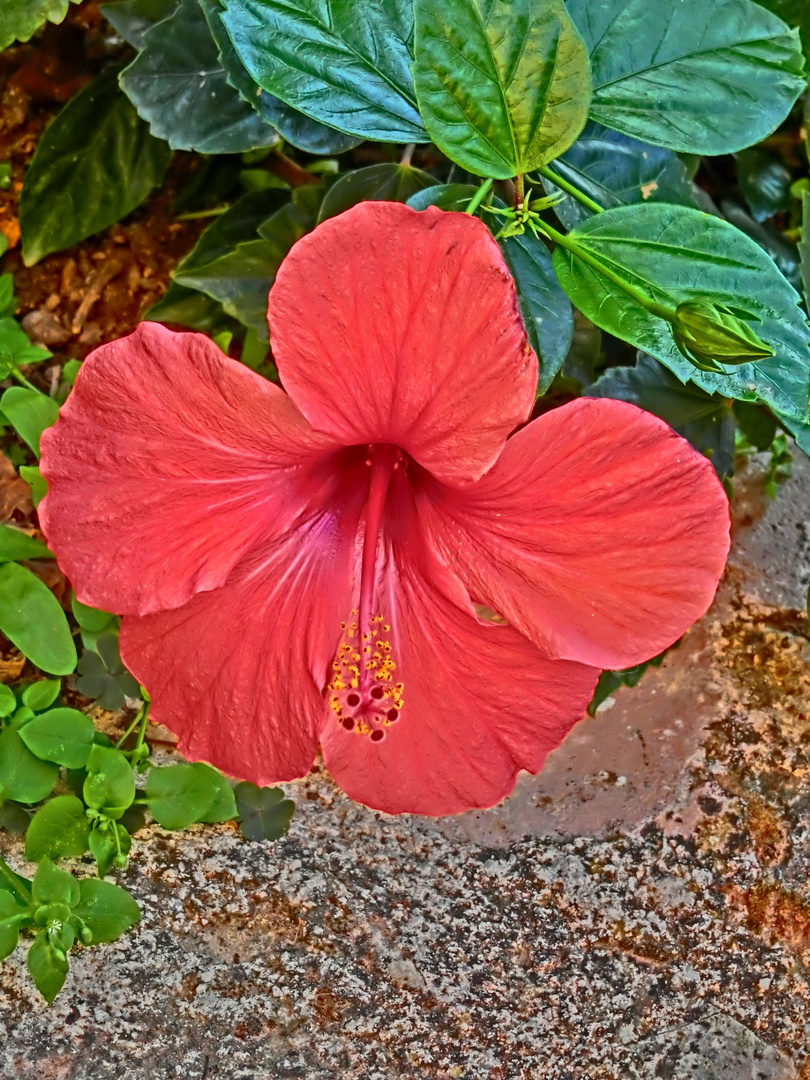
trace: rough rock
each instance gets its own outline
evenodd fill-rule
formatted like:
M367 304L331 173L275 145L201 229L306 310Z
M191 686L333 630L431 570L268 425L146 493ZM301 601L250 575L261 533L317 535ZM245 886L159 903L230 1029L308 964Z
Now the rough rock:
M711 611L637 688L618 690L611 705L575 728L538 777L525 776L501 807L452 819L389 818L349 802L320 769L286 789L298 804L289 835L275 845L244 842L232 827L196 827L176 836L152 826L136 835L129 868L119 877L144 907L141 926L114 945L77 951L65 990L48 1010L26 974L22 949L0 968L0 1075L11 1080L293 1080L393 1080L648 1080L810 1080L810 887L810 657L804 601L810 570L810 465L798 455L794 475L774 503L766 499L756 461L738 487L736 540L727 575ZM17 843L3 835L1 845L18 868L24 868Z

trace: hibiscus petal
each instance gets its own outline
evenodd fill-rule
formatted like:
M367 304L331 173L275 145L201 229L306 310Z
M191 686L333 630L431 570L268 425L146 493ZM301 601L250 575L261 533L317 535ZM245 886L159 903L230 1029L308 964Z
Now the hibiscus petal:
M481 476L496 460L509 433L529 416L537 380L537 363L522 326L514 286L495 241L484 224L468 215L429 209L420 213L398 203L365 202L325 222L295 245L281 267L271 290L268 313L273 351L284 386L313 426L346 444L389 443L400 446L437 477L450 484L464 484Z
M711 604L730 547L728 501L710 463L659 419L625 402L584 398L543 415L511 438L497 464L478 484L461 493L427 479L419 492L419 514L437 549L460 576L474 598L498 612L549 655L618 670L638 663L669 647Z
M55 426L43 434L41 467L50 489L38 512L51 549L84 603L119 613L144 613L184 605L195 592L217 588L256 541L278 535L297 515L317 484L306 467L321 459L332 441L314 433L283 391L220 352L203 334L174 333L156 323L144 322L128 337L100 347L86 360Z
M305 776L315 756L320 728L328 711L321 692L341 633L340 622L349 606L355 530L360 507L343 505L341 513L317 513L268 547L245 558L222 588L196 596L182 608L141 616L124 616L121 631L121 651L124 662L151 694L151 717L179 736L179 749L187 759L206 761L230 775L262 785Z
M391 629L391 652L402 687L403 706L397 720L386 727L382 741L344 729L334 716L324 726L321 742L326 765L340 786L354 799L387 813L450 814L494 805L510 792L520 771L538 772L548 754L582 715L591 699L599 671L578 663L549 660L512 627L478 621L466 591L425 546L410 510L411 521L388 522L391 539L387 563L380 568L376 603Z

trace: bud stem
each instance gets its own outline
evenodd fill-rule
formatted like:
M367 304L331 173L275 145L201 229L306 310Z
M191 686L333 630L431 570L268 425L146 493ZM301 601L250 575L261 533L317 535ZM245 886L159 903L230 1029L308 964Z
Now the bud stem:
M554 172L546 166L542 166L537 171L556 186L578 201L584 206L589 209L594 213L603 213L605 208L600 205L568 181Z
M484 181L479 187L475 194L471 199L464 211L467 215L473 215L481 204L489 192L494 181L490 178Z

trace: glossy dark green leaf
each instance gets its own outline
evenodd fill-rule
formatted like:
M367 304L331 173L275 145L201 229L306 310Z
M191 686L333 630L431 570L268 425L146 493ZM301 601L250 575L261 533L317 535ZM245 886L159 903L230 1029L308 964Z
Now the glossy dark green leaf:
M424 189L411 196L407 201L408 205L419 211L424 210L431 206L435 206L446 211L457 212L464 212L477 190L476 186L469 184L454 183L435 185Z
M561 0L548 0L540 5L532 0L415 0L415 46L414 81L422 117L430 137L450 159L476 175L506 178L533 170L561 154L576 138L586 122L590 97L590 78L586 47Z
M175 273L175 277L191 274L229 253L240 243L258 238L258 227L291 199L289 193L283 190L271 189L244 195L213 221L201 235L192 251L179 263Z
M221 20L219 0L201 0L211 33L219 51L219 60L227 74L228 81L258 113L264 121L276 129L283 138L292 145L313 154L332 154L341 153L357 145L360 139L313 120L262 89L253 79L240 58Z
M181 829L200 820L207 814L219 792L219 785L214 782L209 770L198 768L194 764L183 763L151 769L146 781L146 796L150 811L158 824L168 829Z
M393 142L425 141L426 136L419 114L410 70L413 17L411 0L226 0L221 18L243 63L254 81L269 93L318 122L360 138Z
M680 151L701 154L719 154L738 151L761 140L781 123L804 88L803 61L798 32L751 0L658 0L653 5L647 0L569 0L568 8L590 51L594 91L590 114L594 120L642 140Z
M174 324L209 333L215 333L228 327L230 321L223 311L221 304L204 294L172 282L164 296L143 315L145 321L156 321L166 324Z
M49 708L57 698L61 689L61 680L39 680L28 685L22 692L22 704L35 712L41 712Z
M27 831L25 846L26 860L38 862L47 857L53 860L64 857L81 856L87 849L90 826L83 803L73 795L62 795L49 800L36 812Z
M791 204L790 186L792 181L791 174L780 160L758 149L746 149L737 154L737 169L740 186L755 220L761 222L781 211L788 209Z
M323 200L318 218L320 222L341 213L362 201L382 200L400 202L407 202L416 192L437 184L435 179L423 171L410 166L403 166L393 163L381 163L347 173L331 186Z
M20 729L20 736L25 744L38 758L72 769L82 768L86 765L94 739L95 728L90 718L78 710L66 707L52 709L35 717Z
M259 227L259 239L239 243L236 247L205 265L197 266L194 262L181 264L176 271L176 279L180 284L197 289L219 301L226 312L257 333L261 341L269 341L267 321L267 297L279 266L294 243L314 227L321 196L320 188L306 187L295 190L291 201L284 205ZM196 248L189 259L197 255ZM270 196L273 192L258 193Z
M195 768L207 776L213 785L215 792L213 800L203 815L196 819L202 822L213 823L219 823L235 818L238 813L233 789L227 777L217 770L204 763L196 763Z
M27 966L35 985L46 1001L50 1005L63 987L69 968L68 960L64 954L59 955L48 939L47 933L43 930L36 935L27 955Z
M0 52L9 47L15 40L25 42L47 21L58 24L63 21L68 11L69 0L2 0L2 22L0 22ZM70 2L77 3L81 0L70 0Z
M80 899L73 913L84 922L92 936L92 944L114 941L140 921L141 914L138 905L132 896L125 890L111 883L88 876L80 882Z
M16 528L6 525L0 525L0 562L23 560L54 557L46 545Z
M238 784L234 790L240 819L240 831L245 838L255 841L276 840L286 833L295 807L294 802L285 798L283 791L279 788L267 787L259 787L246 781Z
M773 260L779 270L789 283L798 291L802 287L800 255L796 244L785 238L779 230L767 222L757 222L738 205L724 198L719 204L724 217L761 247Z
M31 916L28 907L22 907L10 893L0 890L0 961L6 959L14 950L17 946L21 924Z
M648 204L614 209L586 220L570 234L594 257L610 260L612 265L652 295L645 282L651 282L678 302L710 298L717 303L744 308L761 321L753 323L757 334L774 349L775 355L756 363L729 368L722 375L698 370L677 349L668 323L647 311L599 273L558 246L553 258L555 271L570 300L596 325L659 359L684 382L689 378L707 392L747 400L759 400L804 422L807 415L810 332L798 304L798 296L766 254L755 243L725 221L686 207Z
M88 834L88 846L96 861L98 876L103 879L112 867L120 852L120 857L125 860L131 849L131 838L125 827L117 821L104 820Z
M727 399L717 395L711 396L691 382L683 383L653 357L641 356L635 367L611 367L592 385L585 390L585 396L611 398L629 402L661 418L702 453L709 457L720 477L732 476L734 469L735 419Z
M118 90L116 70L104 71L67 103L43 134L25 177L20 202L20 219L25 263L30 266L50 252L61 250L116 223L137 207L162 180L171 156L167 145L153 138L125 95Z
M44 799L51 792L58 777L58 766L41 760L29 751L23 742L17 730L9 728L0 731L0 800L10 800L32 804Z
M236 153L271 144L278 139L276 133L228 82L199 0L182 0L171 17L143 32L143 49L121 75L120 84L142 118L148 122L153 136L167 140L172 149L197 150L203 153Z
M59 405L55 400L37 391L17 386L12 386L4 392L0 400L0 409L19 435L39 457L40 451L40 439L43 431L54 423L58 417Z
M661 202L695 205L691 186L685 165L675 153L662 147L656 147L590 121L579 138L563 155L551 164L552 169L605 209L645 202ZM591 215L591 211L569 195L565 195L553 210L569 230ZM559 192L551 182L543 180L546 191Z
M83 787L84 800L90 808L100 810L113 819L118 819L131 804L135 796L135 781L132 768L123 753L119 750L94 744L91 749L87 763L87 775Z
M805 191L802 196L802 206L803 210L801 236L798 248L798 252L800 259L800 270L805 307L810 311L810 191Z
M120 36L129 44L140 51L144 46L144 33L154 25L170 16L176 8L180 0L117 0L117 2L101 4L99 9L101 13L111 24Z
M28 569L15 563L0 564L0 630L41 670L57 675L69 675L76 667L76 651L65 614L52 592Z

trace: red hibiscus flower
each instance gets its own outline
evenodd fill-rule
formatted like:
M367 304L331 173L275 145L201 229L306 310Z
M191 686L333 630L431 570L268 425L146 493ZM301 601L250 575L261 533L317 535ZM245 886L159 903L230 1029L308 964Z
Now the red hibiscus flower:
M177 733L183 753L260 784L302 777L310 768L319 744L332 775L351 797L383 811L446 814L494 804L510 791L521 768L535 773L587 706L601 667L626 667L670 645L710 604L728 551L727 501L709 463L660 420L624 402L586 398L552 411L511 434L531 413L537 361L527 343L510 277L486 226L466 215L369 202L326 222L296 245L280 269L268 303L271 340L284 391L224 355L206 338L144 323L129 337L98 348L85 362L58 422L43 438L42 469L50 488L39 512L49 542L82 602L122 614L121 645L126 664L150 691L153 717Z

